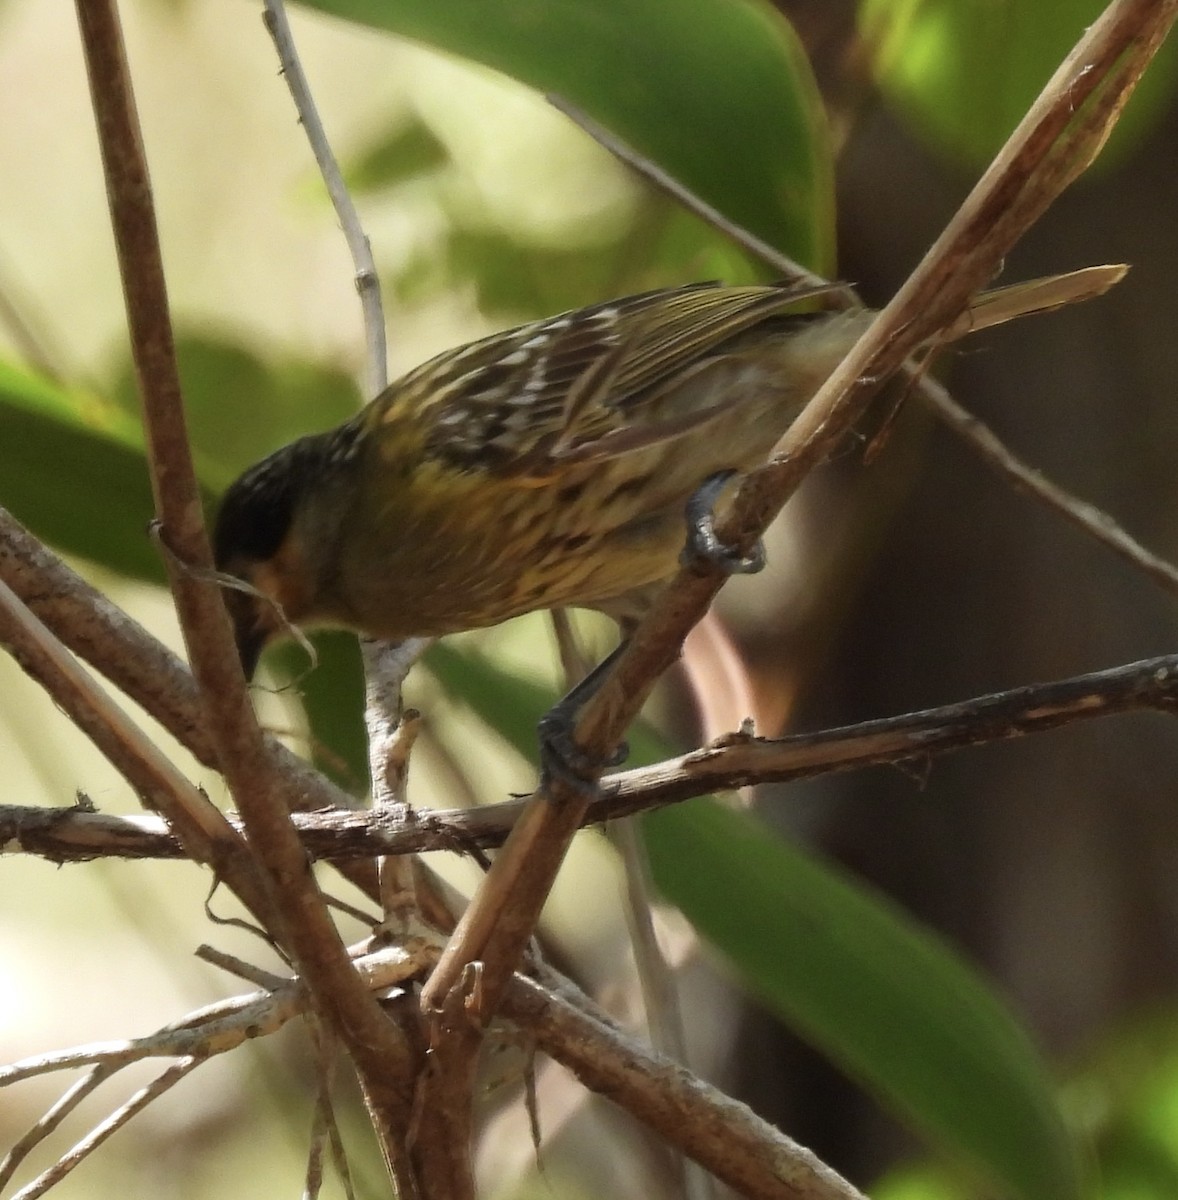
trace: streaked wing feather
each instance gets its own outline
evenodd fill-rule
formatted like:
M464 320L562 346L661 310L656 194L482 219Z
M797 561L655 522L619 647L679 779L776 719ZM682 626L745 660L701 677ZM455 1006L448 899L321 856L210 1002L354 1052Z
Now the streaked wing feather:
M713 405L670 420L638 424L634 423L620 425L590 440L580 442L565 449L558 448L546 456L546 461L554 465L580 461L602 462L673 440L687 433L724 412L724 405Z
M682 435L717 413L718 408L666 418L644 402L733 337L833 288L798 289L781 286L724 287L716 284L696 284L641 294L526 325L438 357L409 374L400 386L428 389L421 402L428 408L427 452L464 468L531 475L570 459L609 458Z

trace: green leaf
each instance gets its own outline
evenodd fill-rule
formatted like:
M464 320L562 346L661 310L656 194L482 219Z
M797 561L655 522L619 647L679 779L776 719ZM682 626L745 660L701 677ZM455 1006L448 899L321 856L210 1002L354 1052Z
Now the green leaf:
M740 0L503 0L314 0L314 8L365 23L492 67L544 93L554 93L576 105L732 219L816 269L830 269L833 243L833 175L824 117L805 55L786 21L767 6Z
M923 137L951 158L977 168L986 164L994 155L1081 34L1107 6L1104 0L909 0L862 0L859 19L864 42L872 56L873 70L885 95ZM1161 111L1173 90L1175 51L1171 46L1152 64L1109 144L1125 149L1136 143Z
M274 664L300 695L312 736L312 761L337 784L356 795L365 795L369 785L367 738L364 720L364 678L359 646L355 635L342 631L317 630L309 634L317 656L313 666L302 647L292 643L282 644L270 652Z
M528 244L515 235L487 226L474 227L458 218L438 245L411 257L396 274L394 291L404 301L437 292L474 287L480 311L514 320L533 318L594 303L604 295L633 292L701 279L723 279L730 283L757 283L762 276L736 246L697 218L666 203L648 204L647 215L613 243L553 246Z
M441 642L431 648L425 658L426 665L453 700L465 704L485 723L526 759L535 763L537 756L537 724L560 698L552 689L502 668L482 653ZM645 723L640 722L631 729L628 739L628 765L643 765L667 757L669 750L664 740Z
M449 231L441 248L432 247L409 261L398 274L396 292L402 298L473 284L481 312L517 319L521 313L540 315L585 306L607 295L619 272L613 255L603 253L600 246L547 247L529 246L499 229L455 226Z
M162 581L162 563L146 532L154 507L140 434L134 421L121 410L90 395L67 390L12 365L0 362L0 503L41 538L61 549L139 579Z
M537 722L556 700L550 689L501 668L484 654L440 641L429 649L424 663L452 699L467 706L525 758L535 760Z
M982 980L942 942L910 919L890 901L773 834L756 819L709 802L698 800L652 813L644 820L654 877L660 889L737 968L753 990L800 1033L939 1143L968 1159L1015 1195L1036 1200L1072 1200L1084 1194L1078 1149L1064 1125L1050 1083L1027 1036Z
M275 449L307 433L327 429L355 414L360 402L354 381L344 372L299 359L286 358L273 363L231 337L182 329L177 334L176 345L191 443L200 478L216 492L223 491L241 471ZM139 405L132 365L128 357L118 366L113 394L128 414L138 415Z
M116 402L61 386L17 366L0 361L0 503L41 538L61 549L135 578L162 583L163 565L147 533L154 505L129 365L113 390ZM240 347L208 337L184 337L178 344L198 473L207 486L203 499L209 512L215 507L213 496L249 463L308 429L329 427L356 411L356 390L345 374L297 362L273 368Z

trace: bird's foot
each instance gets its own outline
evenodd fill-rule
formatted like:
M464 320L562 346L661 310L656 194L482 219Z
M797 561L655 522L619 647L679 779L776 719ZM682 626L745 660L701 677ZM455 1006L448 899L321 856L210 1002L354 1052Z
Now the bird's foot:
M603 769L619 765L628 755L628 745L623 741L607 759L585 752L574 739L576 719L584 706L600 687L625 647L623 643L594 668L559 701L540 721L538 727L542 789L551 781L559 780L579 794L594 798L599 792L599 778Z
M680 560L684 566L700 565L717 568L727 574L753 574L762 570L766 561L763 544L759 539L751 550L745 554L721 541L716 532L714 507L721 493L736 472L729 470L713 474L704 481L688 501L686 515L688 530L687 541Z

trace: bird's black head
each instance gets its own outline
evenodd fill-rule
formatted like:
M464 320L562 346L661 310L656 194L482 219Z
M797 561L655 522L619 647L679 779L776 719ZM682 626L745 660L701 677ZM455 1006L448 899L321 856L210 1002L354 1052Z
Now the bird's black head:
M228 589L224 596L234 627L237 648L247 677L252 676L264 645L282 624L273 600L297 620L295 600L306 588L299 574L304 555L293 537L299 505L324 469L328 444L322 436L305 437L277 451L242 474L225 493L216 518L212 540L217 569L245 581L263 595Z
M241 560L258 562L270 559L278 550L290 530L297 500L309 470L314 469L313 438L306 438L280 449L246 471L229 487L221 501L215 524L213 540L214 556L218 569L232 572L232 564Z

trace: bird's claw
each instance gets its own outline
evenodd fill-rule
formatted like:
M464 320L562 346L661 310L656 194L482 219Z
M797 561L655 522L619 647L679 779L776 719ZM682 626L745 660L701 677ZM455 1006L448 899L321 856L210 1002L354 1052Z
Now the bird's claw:
M599 790L599 778L602 770L618 765L628 756L628 746L623 740L607 759L587 753L577 743L574 737L574 728L577 716L608 675L624 648L624 642L568 692L539 722L538 733L542 787L552 780L559 780L579 794L595 797Z
M763 544L759 539L748 553L742 553L719 539L715 529L715 502L736 471L722 471L708 477L689 499L686 510L688 531L686 544L680 560L686 566L703 565L717 568L727 574L755 574L764 568L766 560Z
M600 793L600 772L623 763L629 752L628 744L623 741L607 759L587 753L577 744L572 734L572 720L576 713L562 712L560 704L541 719L538 729L541 772L541 789L547 791L551 782L558 781L576 793L592 800Z

